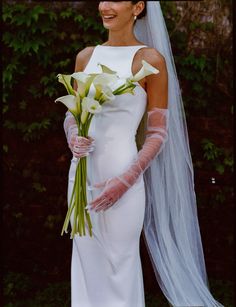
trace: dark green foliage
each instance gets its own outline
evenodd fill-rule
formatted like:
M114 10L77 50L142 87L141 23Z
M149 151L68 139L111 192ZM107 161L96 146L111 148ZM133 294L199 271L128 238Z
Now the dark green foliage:
M203 152L204 152L203 156L207 161L211 161L211 163L209 163L209 166L212 167L212 165L219 174L223 174L227 168L228 170L233 171L233 160L232 151L228 151L224 148L220 148L214 144L211 140L205 138L202 140L202 144Z
M5 4L3 8L4 31L3 36L4 49L3 64L4 70L3 70L4 108L4 113L10 111L10 107L19 97L19 90L24 100L30 100L43 98L45 99L57 97L59 94L56 76L59 72L69 73L73 71L76 53L86 45L96 43L100 40L94 42L94 37L102 37L104 31L99 23L97 13L87 18L70 7L63 11L46 8L42 4L38 5L16 4L15 5ZM29 111L33 104L28 106ZM90 35L85 35L87 31Z
M9 272L5 277L3 281L4 288L5 302L4 307L70 307L70 283L68 282L49 283L45 285L37 285L26 274ZM216 298L221 298L221 303L228 307L234 307L232 293L233 284L230 282L224 282L220 280L210 280L211 289L216 294ZM146 307L159 307L170 306L162 294L145 293L145 297Z
M13 136L17 136L15 143L23 149L31 151L33 143L35 150L42 140L48 140L51 134L62 133L62 125L65 109L54 104L54 100L63 93L61 88L58 84L56 77L58 73L69 73L73 72L76 53L86 46L101 42L104 30L98 20L98 15L96 10L88 16L72 7L62 5L52 6L43 3L37 4L12 4L5 2L2 15L4 28L3 37L3 116L4 138L3 151L5 155L4 160L7 171L11 170L14 176L15 168L10 166L17 165L24 168L23 163L17 159L21 159L20 153L14 155L15 149L12 143ZM45 192L44 183L33 184L34 191L40 193Z

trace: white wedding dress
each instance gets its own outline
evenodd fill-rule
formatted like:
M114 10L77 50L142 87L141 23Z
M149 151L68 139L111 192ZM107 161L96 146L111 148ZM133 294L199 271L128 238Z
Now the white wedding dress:
M143 279L139 248L140 238L143 225L145 209L145 189L143 176L140 176L137 182L110 208L104 211L97 212L93 211L90 214L93 227L93 236L89 237L88 230L86 236L76 235L73 241L73 246L71 268L71 307L145 307ZM143 88L138 84L135 89L135 95L125 94L118 96L114 100L104 104L101 112L93 117L89 131L89 135L95 139L95 150L87 157L87 176L88 184L100 183L127 170L132 160L138 152L135 140L136 132L145 111L147 102L147 95ZM97 45L84 71L88 73L101 72L98 63L104 64L118 73L119 77L129 77L132 73L133 58L137 51L146 46L117 46L119 47ZM69 174L68 197L69 201L73 186L77 160L72 158ZM87 190L89 202L101 193L101 189L91 191Z

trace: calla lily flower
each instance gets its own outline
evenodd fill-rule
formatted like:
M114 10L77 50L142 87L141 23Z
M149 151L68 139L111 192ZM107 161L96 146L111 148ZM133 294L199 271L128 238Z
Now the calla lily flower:
M144 60L142 60L142 67L134 76L129 79L132 82L137 82L144 78L145 77L152 74L158 74L159 72L159 70L154 67L150 64L148 63Z
M102 93L100 97L99 101L102 103L106 101L111 101L115 99L115 95L113 93L112 89L108 86L104 86L102 89Z
M82 103L82 111L86 111L93 114L101 112L102 108L98 101L92 98L88 97L84 97Z
M108 67L100 63L97 64L101 67L103 73L112 74L117 74L117 72L112 70Z
M71 85L71 75L67 75L59 74L56 76L58 77L58 81L64 85L69 95L75 95L75 92Z
M105 85L107 86L111 85L116 82L117 82L118 78L118 76L114 74L106 73L101 73L103 74L99 74L94 78L93 82L94 86L101 85L101 86Z
M98 113L100 112L102 108L98 101L90 97L84 97L81 104L82 107L81 122L83 125L86 121L89 113L93 114Z
M102 99L102 95L106 92L111 91L112 93L112 87L114 87L114 84L119 80L116 74L103 73L96 76L93 81L93 84L96 90L95 99L99 100Z
M67 96L63 96L56 99L55 102L57 102L59 101L63 103L74 116L78 116L79 114L79 106L78 97L73 95L65 95Z
M81 123L84 124L85 124L86 121L89 113L87 110L83 110L81 114Z
M80 96L81 98L85 97L88 93L92 82L94 78L95 78L97 74L90 74L90 75L83 72L76 72L72 74L71 77L75 79L77 84L77 92Z

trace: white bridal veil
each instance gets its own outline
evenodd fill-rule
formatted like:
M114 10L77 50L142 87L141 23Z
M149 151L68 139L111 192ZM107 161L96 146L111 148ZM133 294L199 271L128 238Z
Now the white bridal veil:
M151 165L144 174L146 193L146 207L144 225L145 242L150 256L158 283L171 305L180 307L189 306L204 306L211 307L223 305L216 301L209 292L197 214L194 187L193 169L190 152L183 104L168 34L159 1L147 1L147 16L137 21L135 27L135 33L137 38L148 46L156 48L165 58L168 72L168 92L169 126L168 139L162 152L153 160Z

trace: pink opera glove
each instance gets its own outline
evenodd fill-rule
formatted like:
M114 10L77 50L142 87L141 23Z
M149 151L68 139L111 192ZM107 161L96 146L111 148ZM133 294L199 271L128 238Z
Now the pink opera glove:
M169 113L168 109L162 109L155 107L151 110L147 112L147 121L146 138L142 148L138 153L137 156L131 164L127 171L125 171L122 175L111 178L102 183L96 184L92 186L95 188L100 188L104 187L102 193L87 206L87 210L95 210L96 211L105 210L112 206L117 200L121 198L124 193L131 187L132 187L139 177L149 166L151 162L162 150L167 139L168 121Z
M67 140L68 145L74 157L79 158L83 157L88 156L90 152L94 151L95 142L94 139L88 136L86 139L86 137L78 136L78 128L75 120L73 114L72 116L71 112L67 111L63 126Z

